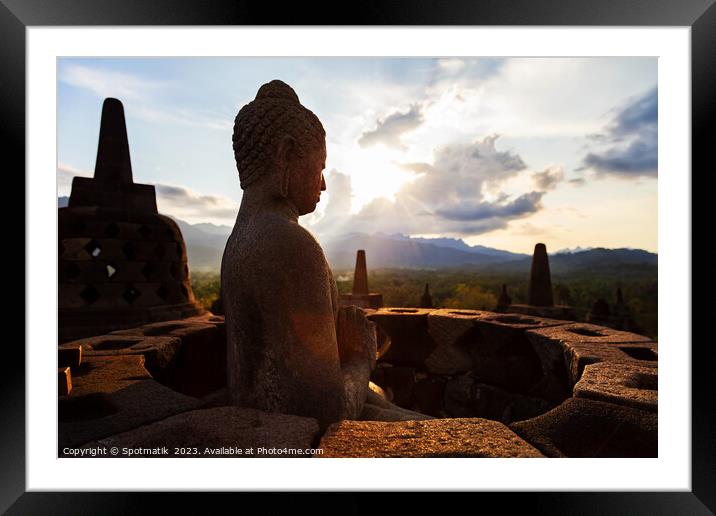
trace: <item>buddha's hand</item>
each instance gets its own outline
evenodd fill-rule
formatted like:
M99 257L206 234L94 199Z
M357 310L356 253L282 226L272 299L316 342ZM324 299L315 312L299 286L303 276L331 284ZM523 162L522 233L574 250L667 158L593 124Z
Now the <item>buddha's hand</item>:
M355 360L369 362L371 371L375 368L377 351L375 323L368 320L362 310L354 306L340 308L338 313L337 328L337 340L340 359L342 365Z

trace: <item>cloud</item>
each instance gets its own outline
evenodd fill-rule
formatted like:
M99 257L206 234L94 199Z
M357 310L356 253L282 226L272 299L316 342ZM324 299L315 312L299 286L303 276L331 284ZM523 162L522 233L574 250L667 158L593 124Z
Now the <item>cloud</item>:
M334 219L346 216L350 212L352 192L351 181L350 176L333 169L326 177L327 184L326 189L326 193L328 197L324 213L326 217Z
M378 232L412 234L441 234L457 236L470 236L504 228L513 220L525 218L542 209L541 201L546 191L528 191L512 196L500 188L510 180L521 174L531 174L520 156L508 150L499 150L495 147L498 135L490 135L471 143L446 145L435 150L432 163L416 162L399 164L403 169L417 172L414 180L403 185L395 195L393 201L383 197L373 199L354 214L350 215L350 177L332 170L326 193L332 193L322 219L310 221L310 228L322 237L328 237L351 231L374 233ZM546 170L550 180L555 181L561 169L554 168Z
M482 202L476 204L470 203L465 203L446 209L437 210L436 213L440 216L449 220L466 221L478 221L493 218L513 218L534 213L540 208L539 204L544 192L532 192L522 195L510 202L502 204Z
M160 81L146 79L135 75L113 70L102 69L73 64L63 67L60 74L60 81L72 86L90 90L100 98L113 97L130 101L147 101L167 87L168 83Z
M448 58L441 58L436 61L436 69L435 78L431 85L431 88L437 86L443 88L450 84L458 83L463 84L479 82L497 75L507 59L502 58L476 58L450 57Z
M422 233L476 234L506 226L508 220L524 216L539 209L541 194L522 196L509 201L509 195L499 191L500 185L527 168L520 156L510 151L500 151L494 146L499 136L491 135L467 144L452 144L435 149L433 164L420 163L403 165L421 173L414 181L403 186L395 196L395 203L384 200L377 200L366 206L355 218L360 222L391 226L390 231L413 234ZM487 201L485 192L488 188L497 191L492 201Z
M457 58L447 58L443 59L438 59L438 67L442 70L448 73L456 73L462 71L466 66L465 60Z
M590 169L598 175L611 175L629 178L646 177L656 177L658 169L658 89L654 87L642 96L632 99L617 111L603 133L589 137L594 141L603 143L598 149L584 155L582 167L578 170Z
M624 107L622 111L618 113L613 122L610 132L616 137L628 137L644 129L652 129L658 120L658 92L656 86L653 89Z
M311 231L317 234L340 234L352 231L349 225L351 216L352 190L351 177L333 168L329 173L325 174L326 190L322 195L321 204L326 203L320 215L316 212L301 217L301 223Z
M564 180L564 170L560 167L554 167L549 167L541 172L535 172L532 177L538 189L543 191L552 190L562 181Z
M163 184L155 184L157 196L157 203L160 213L168 214L191 223L202 222L211 222L217 224L233 225L240 205L232 199L221 196L201 194L187 187Z
M427 163L415 162L417 163L397 163L398 166L404 170L420 173L428 173L433 171L433 166Z
M424 120L419 104L412 104L406 113L398 112L394 112L383 119L376 122L376 128L372 130L363 132L358 141L359 145L364 148L381 143L388 147L403 149L405 148L400 138L403 134L414 130L422 124Z
M424 183L425 187L420 193L420 197L428 197L432 200L439 201L444 198L446 188L453 195L460 196L479 197L483 183L498 183L512 177L527 167L520 156L510 151L497 151L495 144L499 137L498 135L490 135L467 144L458 143L442 146L434 151L434 163L426 167L423 163L419 165L417 170L425 173L426 180L416 185L414 190L419 189Z
M233 129L233 119L217 117L213 115L194 112L188 110L175 108L167 109L163 109L140 104L131 106L130 112L134 115L148 122L169 125L173 125L177 124L189 126L206 128L224 132L231 132Z
M60 81L71 86L88 90L101 99L110 97L117 98L124 103L127 114L148 122L167 125L176 124L213 129L226 132L233 129L233 116L225 116L173 107L162 106L165 96L177 86L168 81L151 80L137 75L118 71L73 64L64 66L60 73Z
M528 222L522 222L514 226L516 227L511 228L511 235L521 235L531 237L538 237L543 238L546 236L552 236L552 233L548 230L541 226L537 226Z
M584 159L584 166L605 174L610 174L628 177L651 176L656 178L658 163L658 149L655 138L647 141L636 140L625 147L614 147L606 150L601 153L588 153Z

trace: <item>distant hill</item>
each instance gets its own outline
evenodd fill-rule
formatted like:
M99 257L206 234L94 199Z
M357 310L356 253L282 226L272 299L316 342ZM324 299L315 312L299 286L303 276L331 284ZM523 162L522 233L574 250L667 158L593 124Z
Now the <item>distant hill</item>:
M462 240L411 238L400 235L378 235L352 234L323 244L329 262L334 269L351 269L355 263L355 250L365 248L368 268L403 268L426 269L463 268L487 272L512 272L529 273L531 265L531 255L514 253L480 246L468 246ZM626 267L643 265L654 266L658 265L658 255L646 251L635 249L617 249L591 248L584 250L558 252L550 255L550 267L553 274L563 274L579 271L598 270L602 272Z
M408 240L413 242L424 243L436 246L454 249L456 250L500 258L504 260L510 260L523 258L528 255L486 247L481 245L469 246L463 239L449 238L431 238L409 237L401 234L387 235L379 234L376 236L389 238L395 240Z
M334 269L345 269L354 267L357 249L365 249L369 268L421 268L434 269L450 267L481 266L526 258L527 256L487 248L477 249L467 245L461 240L412 238L401 235L368 235L360 233L354 233L324 242L323 247L328 261Z
M181 220L171 217L177 222L186 243L189 265L192 270L211 271L217 271L220 269L221 261L226 242L232 230L230 226L222 226L204 223L193 225Z
M368 235L360 233L353 233L322 242L327 259L333 269L349 269L354 267L356 249L366 249L369 267L380 268L437 268L495 264L507 261L527 258L529 256L480 246L469 246L461 240L448 238L438 239L411 238L403 235ZM174 219L180 227L186 243L190 267L195 270L218 270L225 245L232 227L209 224L197 224L193 225L179 219Z
M369 269L386 268L425 269L465 268L477 271L529 273L532 256L477 245L472 247L460 239L446 238L414 238L399 234L374 234L352 233L321 242L329 264L335 270L348 270L354 268L357 249L365 249ZM654 266L658 265L658 255L638 249L577 248L573 250L563 250L550 254L550 267L553 274L564 274L576 271L601 272L624 271L641 265ZM223 252L232 227L205 223L193 224L174 218L180 228L186 243L189 263L192 270L219 271ZM67 206L68 197L58 197L58 207Z
M622 276L650 274L658 265L658 255L644 250L623 248L615 249L594 248L586 250L571 252L559 252L549 255L550 269L553 276L577 273L584 273L593 275ZM511 272L529 274L531 263L531 257L528 258L495 264L484 267L478 268L481 272L504 273Z

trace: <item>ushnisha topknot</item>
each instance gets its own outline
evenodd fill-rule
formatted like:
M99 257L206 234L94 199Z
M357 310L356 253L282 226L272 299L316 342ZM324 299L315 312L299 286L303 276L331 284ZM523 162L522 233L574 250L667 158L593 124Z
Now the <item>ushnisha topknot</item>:
M325 131L321 123L314 113L302 105L295 91L287 84L279 80L273 80L260 87L254 100L243 106L235 118L232 142L242 190L261 177L275 156L276 146L282 137L287 135L293 137L297 143L297 151L303 156L309 148L325 144Z
M285 83L279 80L274 80L261 86L258 91L255 98L256 100L272 98L277 99L282 99L300 104L300 101L294 89Z

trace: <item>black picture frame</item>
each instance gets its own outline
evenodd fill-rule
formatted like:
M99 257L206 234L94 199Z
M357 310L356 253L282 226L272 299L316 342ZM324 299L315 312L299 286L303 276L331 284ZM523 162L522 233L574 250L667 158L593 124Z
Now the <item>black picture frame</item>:
M700 278L699 289L713 291L714 281L705 264L714 259L713 251L696 252L696 235L712 233L704 204L696 205L694 195L707 189L694 188L695 180L713 168L710 153L713 143L706 130L716 111L716 7L713 0L614 0L595 2L591 0L532 0L413 2L402 0L383 4L367 3L326 7L317 3L273 4L225 0L125 0L121 2L105 0L0 0L0 59L2 74L0 85L0 114L4 163L17 179L25 169L25 29L30 26L129 25L448 25L464 25L691 26L692 120L692 277ZM493 501L511 512L520 508L535 514L711 514L716 513L716 429L709 339L696 343L692 337L692 488L691 492L589 493L526 493L478 494L478 504ZM25 353L14 338L4 340L0 415L0 510L13 514L123 514L147 511L158 496L164 510L175 504L185 511L207 509L206 501L189 501L183 493L25 493ZM365 513L383 505L378 495L352 493L339 503L341 512ZM303 503L315 507L316 502L296 493L273 497L270 504L285 504L295 510ZM678 300L691 303L693 322L704 328L709 303L698 304L689 300ZM402 511L426 507L422 496L415 494L400 503ZM241 504L266 501L245 499L257 496L244 494ZM25 191L24 179L15 191ZM225 504L225 495L215 500Z

